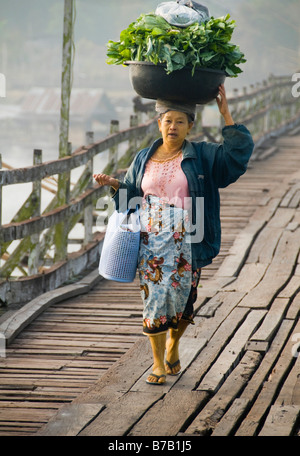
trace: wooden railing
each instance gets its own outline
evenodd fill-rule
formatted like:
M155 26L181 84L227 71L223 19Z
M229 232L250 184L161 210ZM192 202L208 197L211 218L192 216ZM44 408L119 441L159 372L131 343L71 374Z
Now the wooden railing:
M111 121L110 135L101 141L94 142L92 131L86 134L86 144L73 152L69 143L69 156L43 164L41 150L34 150L34 166L17 169L0 169L0 257L2 258L0 270L0 301L7 304L26 302L41 293L55 288L77 276L87 269L97 264L104 233L96 227L98 198L105 198L107 189L93 184L93 159L108 150L108 162L103 171L118 176L123 174L138 150L148 145L159 135L153 101L143 103L138 97L134 102L135 115L130 117L130 128L119 132L119 121ZM245 124L252 133L257 146L252 158L258 158L260 147L265 140L290 128L295 128L300 121L300 99L292 96L292 77L277 77L271 76L268 80L244 90L240 95L237 90L229 100L231 111L236 122ZM2 187L32 182L32 192L9 224L1 225ZM192 140L221 140L221 125L217 127L205 127L202 123L202 115L204 107L198 107L197 118ZM43 188L47 187L47 179L59 175L56 194L43 212L41 212L41 193ZM84 227L84 235L75 241L69 238L69 233L78 224ZM82 174L73 185L70 180L71 170L84 166ZM67 249L71 242L77 242L81 248L76 252L70 253ZM126 144L126 152L119 159L118 152L120 146ZM13 241L18 241L17 246L11 251ZM61 206L60 201L65 201Z

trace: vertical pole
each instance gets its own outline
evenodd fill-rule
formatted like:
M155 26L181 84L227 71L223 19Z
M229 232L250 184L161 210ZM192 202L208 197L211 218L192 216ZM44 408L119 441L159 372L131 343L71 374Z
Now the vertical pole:
M93 206L92 204L85 207L84 212L84 245L86 245L93 240ZM86 189L92 188L93 184L93 157L88 162L86 166L86 170L88 171L89 177L89 181ZM94 132L86 132L86 144L88 145L93 144L94 140Z
M2 183L0 183L0 227L1 229L2 223ZM2 234L2 230L0 229L0 268L1 266L1 260L3 252L2 253L3 243ZM0 153L0 170L2 167L2 156Z
M67 157L69 150L68 142L69 128L69 113L70 107L71 85L72 59L73 29L73 20L74 0L64 0L64 18L63 41L62 64L61 95L60 129L59 142L59 158ZM55 231L55 261L61 261L67 258L68 226L63 222L57 224ZM64 173L59 175L58 179L57 198L57 203L58 207L66 204L69 190L69 183L66 175Z
M68 153L69 116L71 89L72 55L73 31L73 18L74 0L64 0L64 20L63 39L62 62L61 96L60 126L59 147L59 158L65 157Z
M132 156L133 158L136 152L137 146L137 142L136 137L129 142L129 148L133 151ZM130 116L130 127L137 127L138 125L138 116L135 114Z
M118 145L116 145L109 149L109 158L108 158L110 169L110 173L112 174L116 172L117 171L118 159ZM119 121L117 120L111 120L110 132L111 134L118 133L119 131Z
M31 235L31 249L29 254L28 263L28 275L33 275L38 273L39 260L40 246L40 242L39 244L40 237L39 233L34 233L36 234ZM32 201L34 208L32 215L33 217L40 216L41 212L41 179L32 183ZM34 166L42 163L42 151L37 149L34 150L33 162Z
M2 183L0 183L0 228L2 224ZM2 167L2 154L0 154L0 170Z

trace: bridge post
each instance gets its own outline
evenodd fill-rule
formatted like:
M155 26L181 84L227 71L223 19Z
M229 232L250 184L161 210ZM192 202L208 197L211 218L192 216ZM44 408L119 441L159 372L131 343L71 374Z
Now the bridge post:
M0 182L0 228L2 224L2 185ZM0 170L2 167L2 154L0 154Z
M2 223L2 185L0 182L0 227L1 229ZM2 234L2 230L0 229L0 265L1 267L2 249L3 241ZM0 153L0 170L2 167L2 156Z
M30 236L31 246L28 261L28 274L33 275L38 273L39 262L40 246L40 237L39 233L35 233ZM34 207L32 213L32 217L36 217L41 215L41 179L33 182L32 185L32 198L31 200ZM33 153L33 165L37 165L42 163L42 150L35 149Z
M84 208L84 240L83 244L86 245L92 241L93 235L93 203ZM89 180L86 188L93 188L93 159L90 159L86 165L86 171L88 171ZM86 144L88 145L93 144L94 140L94 132L86 132Z
M109 151L108 165L110 169L110 173L112 174L116 172L117 171L118 159L118 145L117 145L110 148ZM118 133L119 131L119 121L117 120L113 120L111 121L110 132L111 134Z
M67 156L69 152L68 147L69 123L69 114L71 91L71 78L72 64L73 22L74 0L64 0L64 16L63 39L62 71L61 90L60 134L59 139L59 158L63 158ZM67 256L68 234L68 226L62 222L57 224L55 231L55 261L61 261L65 260ZM58 176L57 201L57 205L58 207L66 204L67 195L69 194L69 178L64 172Z

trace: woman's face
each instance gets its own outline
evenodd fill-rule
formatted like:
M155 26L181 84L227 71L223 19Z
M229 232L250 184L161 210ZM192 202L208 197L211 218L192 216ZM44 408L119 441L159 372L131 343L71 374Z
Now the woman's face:
M190 131L193 125L193 122L189 122L188 116L184 113L177 111L167 111L158 121L159 129L162 135L163 141L165 144L182 147L181 146L187 135Z

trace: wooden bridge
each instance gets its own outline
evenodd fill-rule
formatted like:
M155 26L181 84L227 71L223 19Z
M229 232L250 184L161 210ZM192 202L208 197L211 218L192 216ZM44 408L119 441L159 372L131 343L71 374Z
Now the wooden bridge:
M136 151L142 147L139 137L147 144L157 133L151 107L136 103L137 115L133 117L130 129L117 133L114 121L111 135L102 141L78 149L67 158L19 170L0 170L1 185L33 181L32 195L11 223L1 227L2 258L0 296L8 311L0 318L0 332L7 343L0 359L0 435L15 435L166 436L234 435L239 436L268 435L298 435L300 426L300 373L299 360L300 258L300 115L299 102L290 95L291 85L289 78L274 78L230 100L234 118L246 124L255 136L256 148L247 173L236 183L221 191L221 215L223 235L221 252L212 265L204 269L198 295L196 324L188 328L181 342L181 375L168 378L165 385L154 387L144 382L152 363L149 341L141 333L142 306L138 282L124 285L100 279L96 268L103 234L92 225L98 216L96 202L104 191L91 185L93 158L109 148L109 171L121 175ZM72 168L83 165L83 174L76 184L65 189L65 204L58 206L56 198L43 214L39 213L39 201L44 178L61 172L69 183ZM84 224L85 231L81 250L68 255L68 232L78 223ZM205 129L198 114L196 138L219 138L219 129ZM117 161L117 144L128 141L125 155ZM140 125L141 110L150 111L150 119ZM8 244L19 239L16 251L7 255ZM17 266L24 276L16 279L10 276ZM23 304L18 311L10 311L10 306ZM57 254L48 254L53 245Z

